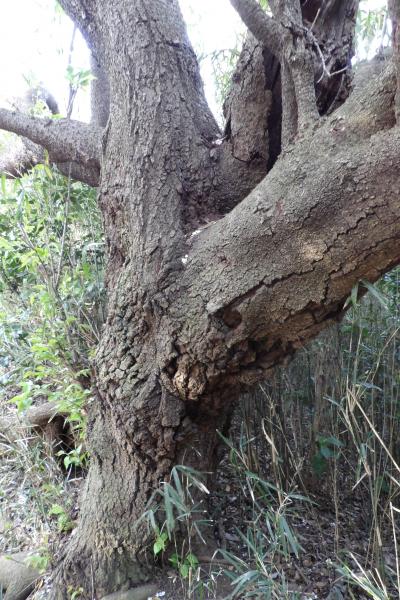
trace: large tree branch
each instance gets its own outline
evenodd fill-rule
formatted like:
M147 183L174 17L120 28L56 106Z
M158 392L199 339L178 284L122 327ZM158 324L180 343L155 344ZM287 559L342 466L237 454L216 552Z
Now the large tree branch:
M245 24L254 36L273 52L275 55L279 56L282 48L282 33L278 24L264 12L256 0L230 0L232 5L236 10Z
M78 27L86 40L90 48L93 50L98 46L98 29L97 20L98 4L97 0L58 0L61 6L72 20Z
M230 0L245 23L253 34L268 47L278 55L282 65L282 99L283 111L282 118L283 124L282 129L284 133L283 146L293 140L295 134L310 128L318 119L314 81L314 63L313 56L307 36L307 32L303 25L301 9L299 0L275 0L271 3L274 15L273 19L266 14L255 0Z
M39 146L26 138L21 138L19 143L12 151L12 152L0 157L0 174L4 174L7 178L16 178L20 177L26 173L33 167L38 164L42 164L46 160L45 151ZM57 163L58 169L66 176L94 187L99 185L100 174L98 166L90 166L79 164L75 162Z
M232 78L231 88L224 105L226 121L223 144L213 152L216 157L213 197L218 210L224 214L247 195L274 164L283 147L290 145L295 139L298 127L296 94L289 66L283 61L282 66L276 56L250 33L245 42ZM351 67L351 59L354 53L354 29L358 0L335 0L328 5L322 0L309 0L303 6L304 25L314 35L314 67L318 110L321 115L330 114L344 102L352 89L353 73ZM384 61L374 60L372 70L381 70L384 65ZM319 53L315 44L318 39ZM370 68L364 65L362 71Z
M283 146L291 141L294 117L295 114L297 122L296 126L297 132L304 130L315 123L318 119L314 79L314 65L313 54L307 37L308 33L304 27L301 9L300 0L271 0L271 6L275 17L282 27L282 46L281 61L283 66L282 73L283 130L286 134L286 139L283 139ZM288 97L284 97L285 93Z
M394 126L393 102L394 96L393 73L389 72L374 82L369 94L355 95L311 137L297 142L247 198L228 215L193 237L181 281L184 290L175 306L176 314L185 315L183 327L175 346L180 350L172 383L184 398L195 399L207 389L229 384L252 383L332 321L343 313L345 301L354 285L361 279L374 281L384 272L400 262L400 199L398 194L400 129Z
M89 125L81 122L63 119L58 120L32 117L19 112L10 111L6 109L0 109L0 128L17 134L24 137L48 150L51 161L58 163L75 163L84 169L90 172L89 178L91 182L98 181L100 166L101 145L102 129L93 125Z
M397 120L400 124L400 4L399 0L389 0L389 7L392 23L393 57L396 69L397 79L396 108L396 114Z

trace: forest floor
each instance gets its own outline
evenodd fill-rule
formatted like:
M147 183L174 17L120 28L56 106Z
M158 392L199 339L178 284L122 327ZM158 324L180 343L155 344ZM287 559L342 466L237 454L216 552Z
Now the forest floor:
M203 557L197 550L201 568L193 581L183 580L173 568L167 568L159 581L159 597L168 600L225 598L233 591L228 575L234 576L236 563L241 565L238 575L254 568L254 561L268 560L267 574L281 586L284 581L288 591L282 598L345 600L356 598L362 600L373 597L349 585L339 571L340 565L349 564L361 577L374 551L374 533L376 529L368 504L364 502L362 485L348 494L348 474L344 471L336 474L336 485L333 491L328 478L308 482L306 495L298 485L282 499L277 499L280 515L284 514L298 545L298 556L291 545L282 549L277 544L267 558L268 547L259 542L269 536L256 537L266 529L265 521L258 523L254 516L254 501L248 479L239 474L227 449L218 471L215 490L207 501L214 521L213 532L217 542L223 550L213 561L209 550L205 547ZM82 475L67 475L40 437L21 428L20 435L11 439L0 433L0 554L35 550L35 565L45 573L30 596L31 600L45 600L51 581L51 556L62 539L67 539L74 527L78 513L78 495L83 482ZM392 573L396 571L396 556L390 522L379 529L380 558ZM274 474L269 456L264 456L261 466L263 481L273 481ZM4 401L0 413L9 414L13 409ZM271 483L272 496L279 494ZM245 598L244 592L237 594L237 598ZM245 473L251 472L245 464ZM389 592L387 598L396 597ZM227 561L227 555L235 558Z

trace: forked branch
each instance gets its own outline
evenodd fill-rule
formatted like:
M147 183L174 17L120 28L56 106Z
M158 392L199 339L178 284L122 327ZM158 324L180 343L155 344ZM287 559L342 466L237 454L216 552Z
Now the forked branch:
M312 47L307 36L307 30L303 25L301 9L299 0L274 0L271 4L274 15L273 19L266 14L255 0L231 0L232 4L255 37L276 54L281 62L282 70L282 103L283 107L282 124L282 146L284 147L291 143L296 135L311 127L319 118L316 101L314 78L314 65Z

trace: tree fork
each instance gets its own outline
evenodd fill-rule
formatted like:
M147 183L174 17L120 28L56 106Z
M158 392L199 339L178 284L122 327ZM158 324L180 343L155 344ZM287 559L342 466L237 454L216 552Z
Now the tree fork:
M263 378L267 372L343 313L345 299L361 277L373 281L399 261L399 131L395 118L396 76L390 69L353 94L339 111L301 132L251 193L222 219L214 207L224 193L221 173L235 173L229 155L217 165L215 141L221 135L205 101L197 64L184 27L177 0L125 1L62 0L62 4L81 28L107 77L110 91L110 114L102 140L99 200L104 219L108 256L107 283L109 299L108 316L96 357L96 392L89 416L88 443L92 458L78 526L56 576L54 596L64 600L68 586L83 587L88 597L125 589L152 577L152 569L143 558L147 535L134 527L151 494L179 461L208 471L217 441L216 428L222 427L239 390ZM254 34L274 51L283 49L282 24L261 12L253 0L231 0L244 10ZM299 98L299 78L293 96L301 109L309 94ZM207 215L216 221L200 231L193 231ZM310 76L305 83L310 92ZM116 45L124 50L115 54Z

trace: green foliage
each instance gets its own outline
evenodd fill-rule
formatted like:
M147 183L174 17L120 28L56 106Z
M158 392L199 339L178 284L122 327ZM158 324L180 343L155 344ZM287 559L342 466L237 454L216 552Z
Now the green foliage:
M205 475L187 466L177 465L172 470L168 482L164 482L153 494L148 504L148 508L137 522L137 526L144 522L154 538L152 549L154 557L163 557L164 553L169 552L168 559L181 579L186 581L190 591L195 588L199 594L203 594L204 590L203 583L195 575L200 572L199 560L191 548L193 539L197 538L204 542L204 528L211 524L210 519L204 519L205 511L203 507L204 496L209 493L204 481ZM170 553L172 547L174 552Z
M166 531L160 532L158 531L153 547L153 552L155 556L166 550L169 541L169 537L167 532Z
M356 51L358 58L365 58L369 53L372 48L375 53L380 50L389 45L390 41L388 34L388 17L387 2L384 0L380 1L381 6L376 5L372 7L370 3L366 0L361 0L356 23Z
M328 460L338 458L338 452L340 448L344 447L344 443L335 437L333 436L327 436L317 435L316 440L316 451L312 459L312 467L316 475L319 476L323 475L326 471L328 467Z
M197 557L193 553L189 552L185 555L181 556L177 553L172 554L169 560L174 568L178 571L180 575L183 579L187 579L189 577L190 573L196 571L199 566L199 562Z
M84 593L84 591L82 587L76 588L71 587L73 586L68 586L68 591L67 589L68 596L68 600L78 600L78 599L83 597Z
M79 468L83 468L87 465L89 458L88 452L83 449L83 444L79 444L78 446L69 451L61 450L56 454L59 456L63 456L63 463L66 470L70 470L71 467ZM81 432L85 431L84 430L84 419L80 415L80 422L78 430Z
M50 560L51 558L47 546L39 549L38 553L29 556L27 560L28 565L37 570L40 574L44 574L47 570L50 564Z
M56 517L57 521L57 525L60 532L66 532L70 531L75 527L76 523L70 519L68 512L65 508L59 504L53 504L50 509L49 514Z
M205 512L202 506L203 498L197 499L198 494L204 495L209 493L204 481L204 475L189 467L182 465L177 465L172 468L169 482L164 482L153 494L149 502L148 507L139 520L138 525L144 520L147 524L149 529L153 531L155 536L155 542L153 548L154 554L158 554L167 547L167 542L172 540L176 534L188 534L191 538L194 534L203 539L201 527L209 524L209 520L201 518Z
M241 36L238 36L236 44L233 48L218 50L206 56L200 56L200 61L207 57L211 62L212 69L215 85L215 91L216 99L219 105L222 106L228 94L231 84L232 77L240 54L240 48L242 44L242 40Z
M66 72L66 78L69 83L72 90L77 91L80 89L85 90L89 88L90 83L94 78L90 70L82 69L83 68L75 69L72 65L68 65Z
M85 406L90 400L90 391L82 383L89 381L90 371L89 354L98 341L100 328L104 318L103 259L102 231L94 191L86 186L70 181L47 165L39 165L28 175L12 181L1 179L0 238L0 382L3 388L20 389L11 399L21 413L37 401L51 401L65 414L77 440L85 434ZM78 443L78 447L63 459L67 467L85 465L87 454Z
M230 581L233 589L228 598L286 598L295 599L299 596L289 590L284 577L279 574L274 563L277 556L287 560L292 556L299 558L302 549L290 522L293 512L294 503L308 500L304 496L294 493L287 493L260 475L248 469L249 461L248 451L254 440L246 437L242 429L239 438L235 443L223 437L229 448L230 464L242 488L243 498L251 505L251 513L247 520L247 529L237 528L237 535L246 552L246 556L239 556L231 551L220 549L219 552L231 567L224 572Z

